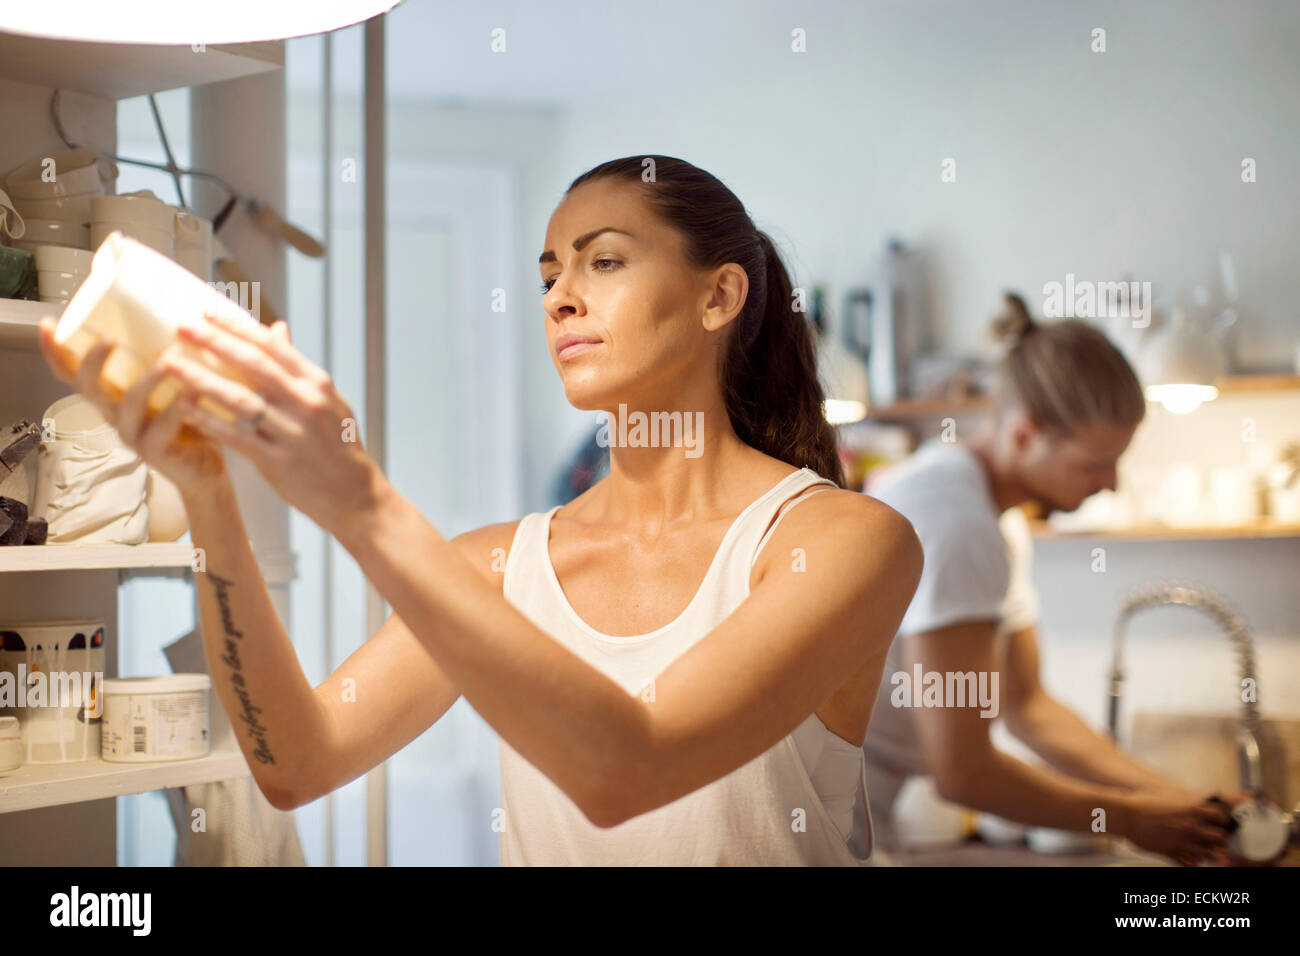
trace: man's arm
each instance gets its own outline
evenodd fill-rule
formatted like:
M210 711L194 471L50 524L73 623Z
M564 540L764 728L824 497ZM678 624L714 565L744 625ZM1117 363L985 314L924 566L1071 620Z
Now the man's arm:
M1130 789L1147 788L1169 791L1186 791L1182 786L1142 766L1120 751L1112 739L1093 730L1075 713L1047 693L1039 678L1039 658L1035 628L1031 625L1008 636L1002 673L1004 677L1004 715L1009 731L1055 768L1069 775L1102 784Z
M944 706L915 706L914 710L917 732L926 765L941 796L946 800L1027 824L1074 830L1089 830L1096 807L1105 809L1107 817L1118 818L1125 814L1124 791L1074 780L1050 770L1029 765L995 748L990 737L991 718L981 717L981 706L954 706L947 700ZM995 651L996 625L991 621L967 621L905 638L900 652L906 676L912 677L918 664L922 673L937 673L947 684L947 675L974 672L978 680L982 674L995 695L994 712L1002 708L1001 683Z

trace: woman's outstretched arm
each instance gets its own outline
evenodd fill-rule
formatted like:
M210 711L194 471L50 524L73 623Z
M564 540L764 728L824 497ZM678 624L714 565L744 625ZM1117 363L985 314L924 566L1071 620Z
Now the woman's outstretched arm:
M458 700L460 693L396 613L315 689L309 684L290 639L276 611L250 545L229 478L213 482L203 494L185 496L193 541L202 550L205 569L196 575L202 633L214 691L219 696L259 787L273 805L285 810L301 806L345 784L382 762L436 722ZM509 542L514 525L490 525L452 540L467 558ZM486 584L500 588L500 575L483 574Z

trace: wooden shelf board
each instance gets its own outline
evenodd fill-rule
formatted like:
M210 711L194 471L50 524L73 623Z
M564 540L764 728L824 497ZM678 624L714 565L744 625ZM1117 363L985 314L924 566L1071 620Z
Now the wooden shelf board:
M136 545L55 543L4 547L0 549L0 572L150 568L192 568L193 544L188 541L176 542L155 542Z
M1228 377L1219 381L1218 386L1221 393L1227 394L1257 391L1300 389L1300 376L1292 375L1241 375Z
M237 749L229 752L214 752L205 757L185 760L150 763L112 763L99 759L63 764L28 764L0 777L0 813L26 810L243 777L251 773L241 752Z
M0 76L22 83L100 95L115 100L231 79L284 68L284 44L279 42L210 46L203 52L194 52L190 46L96 43L34 37L0 32Z
M866 419L884 422L904 422L928 418L938 418L946 415L979 412L990 408L990 396L969 396L957 398L905 399L897 402L868 409ZM1257 375L1234 375L1221 379L1218 384L1221 394L1237 394L1246 392L1300 389L1300 376L1279 374Z
M885 405L868 408L866 419L886 422L899 422L932 417L941 417L945 415L983 411L989 407L989 400L987 396L972 396L972 397L948 399L908 399Z
M1264 523L1245 527L1182 527L1150 526L1131 528L1063 531L1053 528L1047 521L1030 521L1031 532L1035 538L1051 539L1094 538L1145 540L1243 539L1300 537L1300 525Z

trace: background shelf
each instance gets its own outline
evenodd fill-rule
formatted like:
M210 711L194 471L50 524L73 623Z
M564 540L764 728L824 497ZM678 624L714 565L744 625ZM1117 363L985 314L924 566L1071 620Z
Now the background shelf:
M1143 527L1070 531L1058 530L1045 521L1035 520L1029 523L1034 538L1049 539L1073 539L1096 538L1142 540L1198 540L1227 539L1278 538L1300 537L1300 525L1261 523L1253 526L1235 527L1193 527L1147 526Z

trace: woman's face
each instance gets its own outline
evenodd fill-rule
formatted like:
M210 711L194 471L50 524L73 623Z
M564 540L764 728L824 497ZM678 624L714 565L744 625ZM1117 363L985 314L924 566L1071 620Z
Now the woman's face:
M685 260L680 235L657 220L645 205L636 185L603 179L578 186L559 205L550 219L540 264L548 346L570 403L580 409L603 409L615 414L619 403L644 410L703 407L710 402L707 390L717 391L716 356L720 335L714 334L739 312L747 289L745 271L733 263L713 270L692 269ZM561 337L573 334L594 340L593 344L561 354Z

